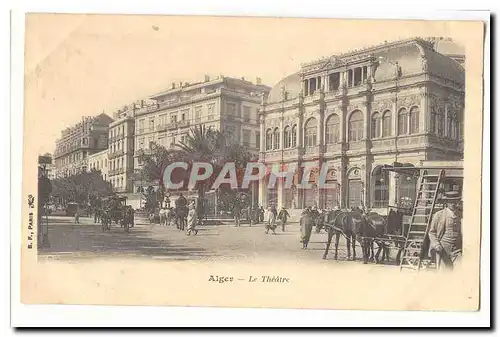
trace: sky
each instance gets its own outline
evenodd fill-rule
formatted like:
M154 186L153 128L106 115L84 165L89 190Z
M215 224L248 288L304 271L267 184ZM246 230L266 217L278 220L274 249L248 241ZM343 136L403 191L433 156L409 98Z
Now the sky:
M312 61L318 58L412 36L429 36L429 29L433 29L433 36L453 36L453 22L436 22L408 21L403 24L397 21L288 18L214 17L135 15L28 14L26 21L25 64L25 126L36 127L36 144L39 153L52 152L62 129L80 121L82 116L91 116L104 112L112 117L114 112L124 105L169 88L172 81L194 82L203 80L205 74L214 77L221 75L247 79L254 82L258 76L265 85L273 86L284 77L299 70L301 63Z

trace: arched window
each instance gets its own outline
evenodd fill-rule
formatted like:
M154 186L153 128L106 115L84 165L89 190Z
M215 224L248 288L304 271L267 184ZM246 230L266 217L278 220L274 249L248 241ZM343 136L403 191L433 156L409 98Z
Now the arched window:
M416 106L415 106L410 109L410 134L418 133L419 131L419 108Z
M317 121L315 118L311 118L306 122L305 129L305 137L304 142L306 147L312 147L317 145Z
M408 133L408 117L407 112L405 108L401 108L398 114L398 135L403 135Z
M354 112L350 116L349 120L348 129L349 141L360 141L363 137L363 117L362 112L358 110Z
M274 129L273 138L274 138L273 143L273 149L279 149L280 147L280 133L278 128L276 128Z
M449 109L447 113L447 132L446 136L450 138L454 138L454 118L455 120L454 115L455 112L453 110Z
M373 188L373 197L372 208L384 208L388 207L389 199L389 170L381 170L382 166L377 166L373 171L371 180Z
M339 140L339 125L340 127L339 119L338 115L334 114L328 118L326 125L326 132L325 136L326 144L334 144L338 142Z
M297 145L297 126L295 125L292 127L292 131L291 135L292 139L291 143L292 143L291 145L292 147L296 147Z
M291 147L291 133L289 125L284 128L283 134L284 146L282 146L286 149Z
M437 122L437 116L436 109L433 107L431 107L430 118L430 130L428 130L432 133L436 133L437 131L437 126L436 128Z
M383 115L382 128L382 137L387 137L392 135L392 131L391 133L392 127L392 116L390 111L388 110L386 110Z
M271 128L270 130L269 128L266 132L266 150L272 150L272 144L273 136Z
M410 176L401 174L398 178L398 198L397 202L399 207L411 208L414 204L416 194L416 190L417 178Z
M440 106L437 111L436 121L437 125L437 135L440 136L444 136L445 117L445 115L443 110Z
M372 115L371 122L371 138L377 138L381 137L381 123L380 114L377 112L376 112Z
M458 132L457 130L458 138L458 139L462 140L464 136L464 117L463 110L460 110L457 117L457 124Z

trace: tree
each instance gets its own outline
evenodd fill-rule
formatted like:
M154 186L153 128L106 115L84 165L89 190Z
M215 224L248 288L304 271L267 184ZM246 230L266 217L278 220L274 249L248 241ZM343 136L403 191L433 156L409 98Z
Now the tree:
M244 171L248 162L256 158L247 150L247 148L229 140L219 131L203 125L192 128L184 141L175 145L181 150L180 157L189 164L196 162L204 162L212 164L213 170L212 176L207 180L197 184L195 188L198 192L198 198L203 200L206 191L211 186L218 175L221 171L225 163L234 162L237 170L239 181L241 182ZM231 205L230 199L233 198L231 191L231 187L226 185L221 185L219 195L223 198L227 196L227 202L219 199L220 203Z
M141 151L138 157L138 160L141 164L141 168L137 170L133 177L133 181L144 183L144 182L148 183L145 190L143 186L139 186L137 192L141 193L143 198L146 202L145 206L147 209L151 209L155 208L151 204L152 197L151 195L154 191L154 187L151 192L152 185L158 185L157 195L154 198L155 202L158 200L162 200L165 194L164 187L161 183L165 167L172 162L172 156L166 148L154 142L150 144L149 152Z
M111 183L103 179L100 171L93 169L90 171L83 171L75 175L70 176L53 180L52 184L53 186L53 190L52 195L60 199L63 205L69 202L76 202L81 204L85 203L85 204L89 203L92 205L94 201L102 197L112 195L113 191Z

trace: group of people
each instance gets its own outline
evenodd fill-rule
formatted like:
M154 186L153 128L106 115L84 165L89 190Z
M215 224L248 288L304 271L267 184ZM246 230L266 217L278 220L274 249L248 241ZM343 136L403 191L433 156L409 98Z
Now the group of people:
M190 203L180 192L179 196L175 202L175 208L170 206L170 201L167 197L162 203L159 211L160 225L169 225L176 224L177 229L182 230L186 230L186 235L191 235L191 233L197 234L199 229L196 229L199 219L196 203L193 199ZM151 222L154 222L154 214L150 214L150 218Z
M264 222L266 231L264 233L268 234L270 230L275 236L278 222L281 222L281 228L284 233L287 222L290 217L290 215L287 210L283 206L278 213L278 211L275 205L273 205L267 209L265 209L261 206L255 205L253 208L249 206L246 209L250 227ZM233 207L233 215L235 223L235 227L241 227L241 217L243 210L240 203L236 201Z

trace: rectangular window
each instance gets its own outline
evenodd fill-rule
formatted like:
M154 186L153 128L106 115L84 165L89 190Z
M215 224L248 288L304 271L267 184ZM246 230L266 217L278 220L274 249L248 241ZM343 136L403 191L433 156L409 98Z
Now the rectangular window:
M362 195L362 185L361 180L349 180L348 183L348 207L356 207L361 205L362 198L361 193Z
M143 133L144 131L144 119L140 120L139 119L138 128L138 133Z
M163 114L159 116L159 125L160 127L166 124L167 122L167 115L165 114Z
M153 117L149 119L149 131L151 132L155 130L155 118Z
M142 137L138 139L138 149L143 149L144 147L144 138Z
M257 132L255 133L256 137L256 147L260 149L260 132Z
M243 109L243 118L244 122L249 123L251 119L251 108L246 106L244 106Z
M184 109L186 110L182 110L181 113L181 121L184 121L188 119L189 111L189 109Z
M172 116L171 114L171 123L173 124L177 123L177 114L173 114Z
M226 103L226 115L233 116L237 116L236 105L235 103Z
M207 108L208 108L208 120L212 120L214 119L215 111L215 104L213 103L211 104L209 104Z
M243 146L250 147L251 131L249 130L243 130Z
M202 106L197 106L195 109L195 123L201 123L202 117L201 119L202 115Z

